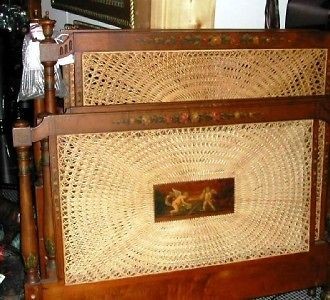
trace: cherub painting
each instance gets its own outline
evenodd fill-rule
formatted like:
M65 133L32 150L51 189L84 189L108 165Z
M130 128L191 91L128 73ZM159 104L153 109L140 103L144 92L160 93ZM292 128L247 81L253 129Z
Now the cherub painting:
M154 188L155 214L155 220L160 221L193 217L230 213L234 212L234 178L225 178L221 179L200 181L155 185Z
M208 186L203 190L203 191L200 197L203 202L203 211L207 210L208 206L209 207L214 211L216 211L216 209L214 205L214 201L215 201L214 197L217 193L216 190L212 189Z
M186 202L186 199L187 201L189 195L187 192L183 192L183 193L180 191L175 189L171 189L173 190L166 196L165 200L165 204L172 207L172 209L170 212L171 216L172 215L176 214L183 210L186 210L191 208L191 204Z

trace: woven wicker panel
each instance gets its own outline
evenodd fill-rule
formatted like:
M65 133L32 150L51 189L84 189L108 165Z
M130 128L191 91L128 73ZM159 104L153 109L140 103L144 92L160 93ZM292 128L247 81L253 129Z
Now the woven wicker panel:
M326 49L308 49L290 50L229 50L207 51L168 51L83 53L83 105L119 104L126 103L172 102L177 101L248 98L263 97L318 95L325 93Z
M320 122L318 137L318 151L317 170L316 201L316 215L315 240L319 240L320 236L321 209L322 208L321 203L322 196L323 176L324 158L325 136L325 122L321 121Z
M307 251L309 247L309 228L311 177L312 121L283 122L194 128L139 131L59 136L58 141L59 180L64 242L65 280L67 284L89 282L173 271ZM235 211L231 214L162 222L154 222L153 185L157 184L203 180L215 178L235 178Z

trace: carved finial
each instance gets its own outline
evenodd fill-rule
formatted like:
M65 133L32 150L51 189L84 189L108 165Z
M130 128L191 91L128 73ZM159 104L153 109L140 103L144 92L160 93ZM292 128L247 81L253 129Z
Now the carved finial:
M17 119L14 125L14 128L24 128L29 126L29 123L26 121L22 119L18 119L18 121Z
M41 41L44 43L55 43L55 42L52 37L56 21L54 20L49 19L49 13L47 10L44 17L39 22L42 27L44 36L45 36L45 40Z

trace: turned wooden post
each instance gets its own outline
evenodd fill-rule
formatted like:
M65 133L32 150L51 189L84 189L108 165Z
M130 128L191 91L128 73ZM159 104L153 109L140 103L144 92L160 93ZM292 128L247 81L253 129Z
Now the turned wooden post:
M41 157L41 144L39 140L38 142L34 143L33 146L33 154L34 160L37 176L37 180L36 185L41 187L42 183L42 178ZM33 125L37 127L37 119L39 114L44 112L44 98L42 97L36 97L33 102L34 108L34 121ZM30 19L30 23L37 23L39 24L41 20L40 11L36 10L34 14L33 18Z
M37 235L35 220L35 217L31 187L32 182L31 179L31 173L30 169L31 165L31 146L21 143L22 144L16 143L14 138L14 143L17 151L19 174L20 202L20 212L21 234L21 247L26 273L26 282L30 284L38 283L40 281L39 272L39 259ZM19 119L14 125L14 129L28 128L28 123Z
M33 142L33 154L36 173L35 183L35 199L36 203L38 231L39 244L40 266L40 271L42 279L47 277L46 267L46 263L47 257L45 248L44 243L44 218L43 220L44 212L44 196L43 181L42 158L41 141ZM37 117L44 112L44 100L41 96L34 99L34 126L39 125L40 121Z
M48 138L41 141L41 145L42 149L42 163L44 195L44 238L45 246L47 257L47 261L46 270L48 278L56 278L56 273L55 250L55 240L53 216L53 208L51 186L51 180L49 158L49 151Z
M53 206L52 200L51 183L49 160L49 156L48 139L44 139L41 143L43 184L44 199L43 212L44 210L43 218L44 222L43 227L43 235L47 257L46 272L46 276L49 278L56 278L55 246L54 237ZM56 63L56 60L41 60L44 67L44 112L47 114L52 114L56 113L57 109L55 93L55 72L54 67ZM54 28L56 21L49 19L47 15L46 17L39 21L39 22L42 27L45 38L41 43L41 47L44 45L51 45L56 43L52 37Z
M33 143L33 154L36 171L37 176L37 180L36 185L40 187L43 183L42 172L42 164L41 160L42 160L41 146L41 142L40 141ZM44 112L44 100L42 97L38 97L34 99L34 126L37 126L38 124L37 120L39 115Z
M56 108L55 85L55 74L54 67L57 61L42 61L44 68L44 78L45 80L44 85L44 89L45 113L56 113ZM54 20L50 20L47 15L46 17L40 20L39 22L42 27L45 38L40 44L54 44L55 42L52 37L54 28L56 21Z

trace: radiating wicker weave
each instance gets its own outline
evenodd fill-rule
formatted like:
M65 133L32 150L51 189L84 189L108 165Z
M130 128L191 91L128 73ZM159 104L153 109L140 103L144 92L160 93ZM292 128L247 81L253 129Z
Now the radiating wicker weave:
M309 213L312 131L312 121L294 121L288 122L196 128L139 131L58 136L59 176L65 263L65 280L67 284L88 282L172 271L305 251L309 250ZM153 184L200 180L227 177L235 177L235 214L154 223Z
M196 100L229 99L263 97L321 95L325 93L325 77L327 49L285 49L283 50L262 50L170 51L95 52L91 53L83 53L82 59L83 93L83 105L93 105L131 103L167 102Z
M298 121L176 129L167 129L58 136L59 180L63 230L65 269L65 283L70 284L166 272L307 251L309 247L312 133L313 121ZM201 180L235 177L235 210L233 214L163 222L154 222L153 184Z

